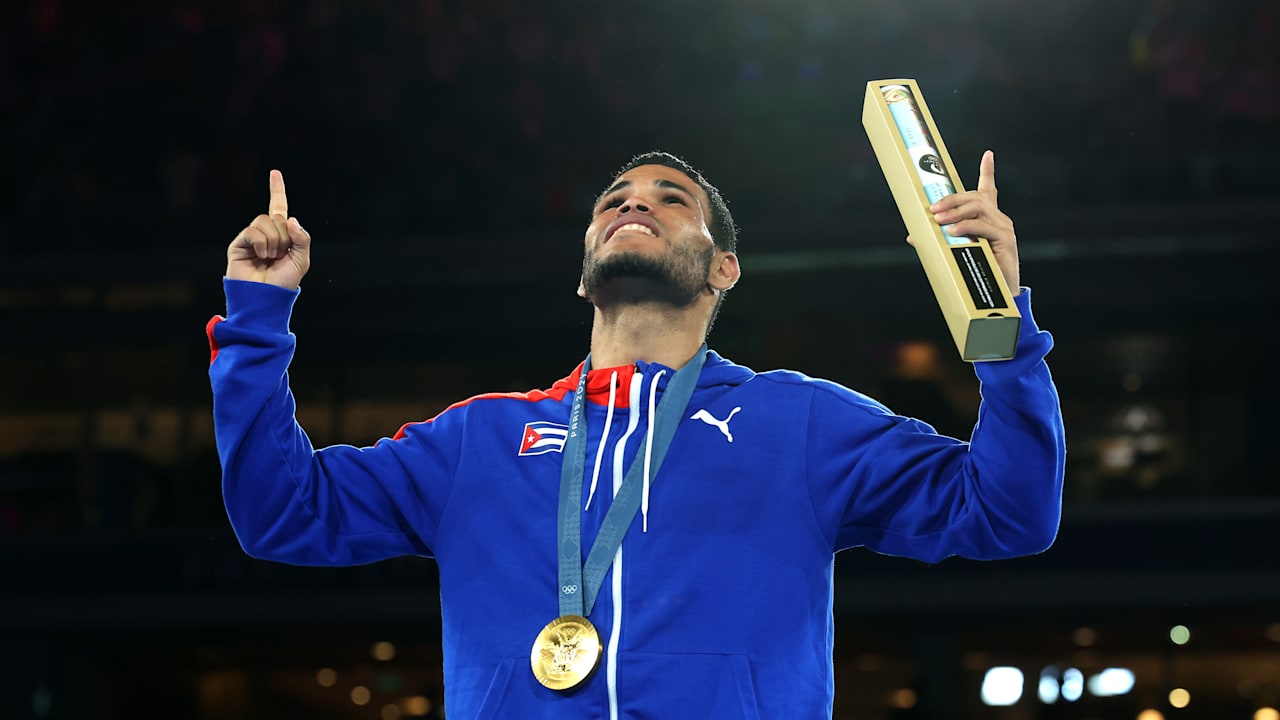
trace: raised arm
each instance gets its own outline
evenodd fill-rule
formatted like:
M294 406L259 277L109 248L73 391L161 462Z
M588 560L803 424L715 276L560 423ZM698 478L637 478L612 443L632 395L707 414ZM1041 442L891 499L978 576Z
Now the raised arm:
M226 278L227 316L215 316L206 327L211 349L210 378L213 392L215 433L223 472L223 495L229 518L244 550L255 557L303 565L353 565L406 554L430 555L440 514L451 483L456 456L457 418L422 424L412 435L361 449L344 444L316 450L295 419L295 404L286 373L295 351L295 337L288 328L300 281L310 265L310 237L288 213L282 174L270 172L270 208L237 235L229 247Z
M1045 359L1053 345L1052 336L1038 328L1031 313L1030 292L1021 287L1016 236L1012 220L997 207L994 155L988 150L981 159L978 189L945 197L931 207L939 224L952 224L953 234L987 237L1023 320L1015 358L974 364L983 395L978 420L969 442L939 435L926 422L896 416L879 404L858 395L835 392L816 395L811 420L818 429L810 446L814 501L837 548L864 545L883 553L934 561L952 555L987 559L1037 553L1054 541L1060 519L1066 448L1059 399Z

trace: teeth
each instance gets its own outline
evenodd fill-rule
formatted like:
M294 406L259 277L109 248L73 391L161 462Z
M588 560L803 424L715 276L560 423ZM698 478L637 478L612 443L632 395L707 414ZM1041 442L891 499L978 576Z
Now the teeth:
M651 229L644 225L637 223L629 223L619 228L616 232L627 231L639 231L651 236L655 236Z

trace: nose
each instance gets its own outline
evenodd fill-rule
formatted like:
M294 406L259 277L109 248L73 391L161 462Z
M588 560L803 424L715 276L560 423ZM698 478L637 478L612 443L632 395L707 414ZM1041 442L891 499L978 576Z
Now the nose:
M647 213L651 211L650 205L637 195L633 195L624 202L618 209L618 213L638 212Z

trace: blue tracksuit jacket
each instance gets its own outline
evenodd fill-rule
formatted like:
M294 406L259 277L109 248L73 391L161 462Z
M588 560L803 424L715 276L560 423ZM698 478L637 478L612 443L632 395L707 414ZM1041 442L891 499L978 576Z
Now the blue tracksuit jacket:
M1044 360L1052 339L1031 320L1028 289L1015 300L1025 320L1016 359L976 364L984 401L970 442L949 438L848 388L791 371L757 373L710 353L681 424L649 492L647 511L636 514L590 614L606 649L600 667L581 687L559 693L538 685L529 666L530 649L537 632L557 615L557 509L563 439L581 367L546 390L476 396L369 447L335 446L316 450L296 422L286 373L296 342L287 325L296 293L255 283L226 280L227 316L209 321L215 423L227 512L244 550L254 557L301 565L354 565L402 555L434 556L440 570L446 707L451 720L830 718L833 698L832 574L835 552L852 546L932 562L953 555L990 560L1040 552L1052 543L1059 524L1065 445L1057 395ZM627 468L644 444L651 396L660 398L672 369L643 364L590 370L587 389L587 456L581 505L584 555Z

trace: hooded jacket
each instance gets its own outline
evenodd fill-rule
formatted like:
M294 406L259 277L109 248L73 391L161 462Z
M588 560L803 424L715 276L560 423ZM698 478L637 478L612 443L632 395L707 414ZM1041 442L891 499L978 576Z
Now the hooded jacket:
M440 572L445 706L453 720L830 718L833 700L833 569L835 552L856 546L933 563L951 555L993 560L1041 552L1055 539L1060 515L1065 443L1057 395L1044 359L1053 342L1032 320L1027 288L1015 299L1024 319L1016 359L975 364L984 398L970 442L949 438L849 388L787 370L756 373L709 352L686 412L608 571L589 618L599 631L605 654L593 675L573 690L557 691L540 686L530 669L530 650L537 632L557 616L557 510L565 435L582 365L546 390L475 396L365 448L341 445L316 450L296 421L286 373L296 342L287 325L297 293L258 283L224 280L228 314L208 322L215 424L227 513L243 549L253 557L299 565L357 565L408 554L435 558ZM631 461L644 456L651 414L674 370L642 361L633 366L589 370L586 388L586 457L580 502L584 558Z

